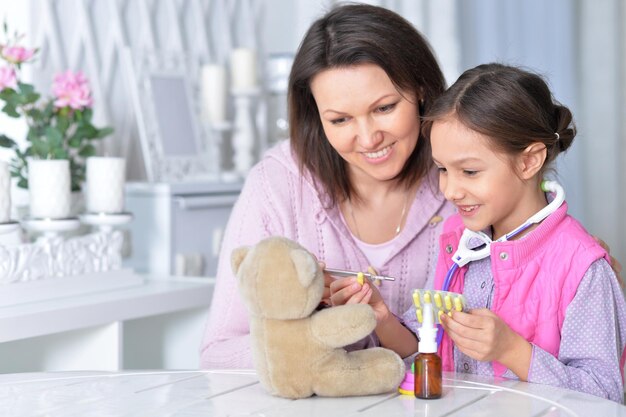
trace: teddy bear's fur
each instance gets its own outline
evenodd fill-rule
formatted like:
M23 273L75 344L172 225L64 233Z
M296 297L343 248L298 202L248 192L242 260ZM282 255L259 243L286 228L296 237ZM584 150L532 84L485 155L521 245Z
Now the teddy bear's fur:
M315 311L322 298L324 283L323 274L314 256L293 241L279 237L270 237L251 247L242 247L234 250L231 257L232 268L238 280L241 295L250 312L251 340L255 365L261 383L271 394L289 398L301 398L313 395L332 396L366 395L387 392L396 389L404 377L405 368L402 359L391 350L380 348L367 349L348 353L342 347L357 341L370 334L376 325L374 312L369 305L359 304L339 306Z

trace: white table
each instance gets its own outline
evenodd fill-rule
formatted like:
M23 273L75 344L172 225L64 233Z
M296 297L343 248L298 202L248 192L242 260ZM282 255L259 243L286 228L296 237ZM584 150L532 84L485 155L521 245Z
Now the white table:
M626 407L597 397L559 388L507 380L498 382L473 375L444 374L443 397L437 400L421 400L392 393L378 396L334 398L314 397L295 401L268 395L260 385L254 371L171 371L106 373L102 372L79 372L12 374L0 375L0 408L2 415L13 416L85 417L148 416L152 417L175 416L259 416L320 416L324 417L339 416L521 416L584 416L601 417L626 416Z

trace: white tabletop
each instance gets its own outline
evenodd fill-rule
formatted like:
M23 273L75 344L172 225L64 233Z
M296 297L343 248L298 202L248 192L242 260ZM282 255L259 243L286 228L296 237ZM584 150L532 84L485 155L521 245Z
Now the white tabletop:
M79 372L12 374L0 375L0 411L7 416L91 417L142 416L158 417L171 416L299 416L425 416L429 417L442 416L591 416L595 417L626 416L626 407L594 396L548 386L505 380L497 382L473 375L444 374L443 397L437 400L421 400L392 393L377 396L334 398L313 397L294 401L268 395L260 385L254 371L239 371L170 371L104 373L100 372Z

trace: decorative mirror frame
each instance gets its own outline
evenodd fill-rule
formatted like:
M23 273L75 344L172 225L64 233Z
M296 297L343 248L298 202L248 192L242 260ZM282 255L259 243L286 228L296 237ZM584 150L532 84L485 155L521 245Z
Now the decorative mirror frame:
M215 165L208 151L208 131L200 121L200 96L199 77L195 76L200 73L198 63L183 53L164 51L138 51L125 48L123 54L126 74L135 112L148 181L172 183L215 179L217 173L210 171ZM195 138L195 151L188 156L167 155L158 122L158 104L155 100L152 85L152 77L166 77L181 80L183 85L191 114L188 115Z

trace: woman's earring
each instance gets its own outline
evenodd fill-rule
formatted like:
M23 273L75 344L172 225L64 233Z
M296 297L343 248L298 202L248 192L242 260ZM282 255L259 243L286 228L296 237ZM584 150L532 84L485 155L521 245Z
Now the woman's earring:
M419 116L424 116L425 111L424 108L424 100L422 99L420 99L418 104Z

